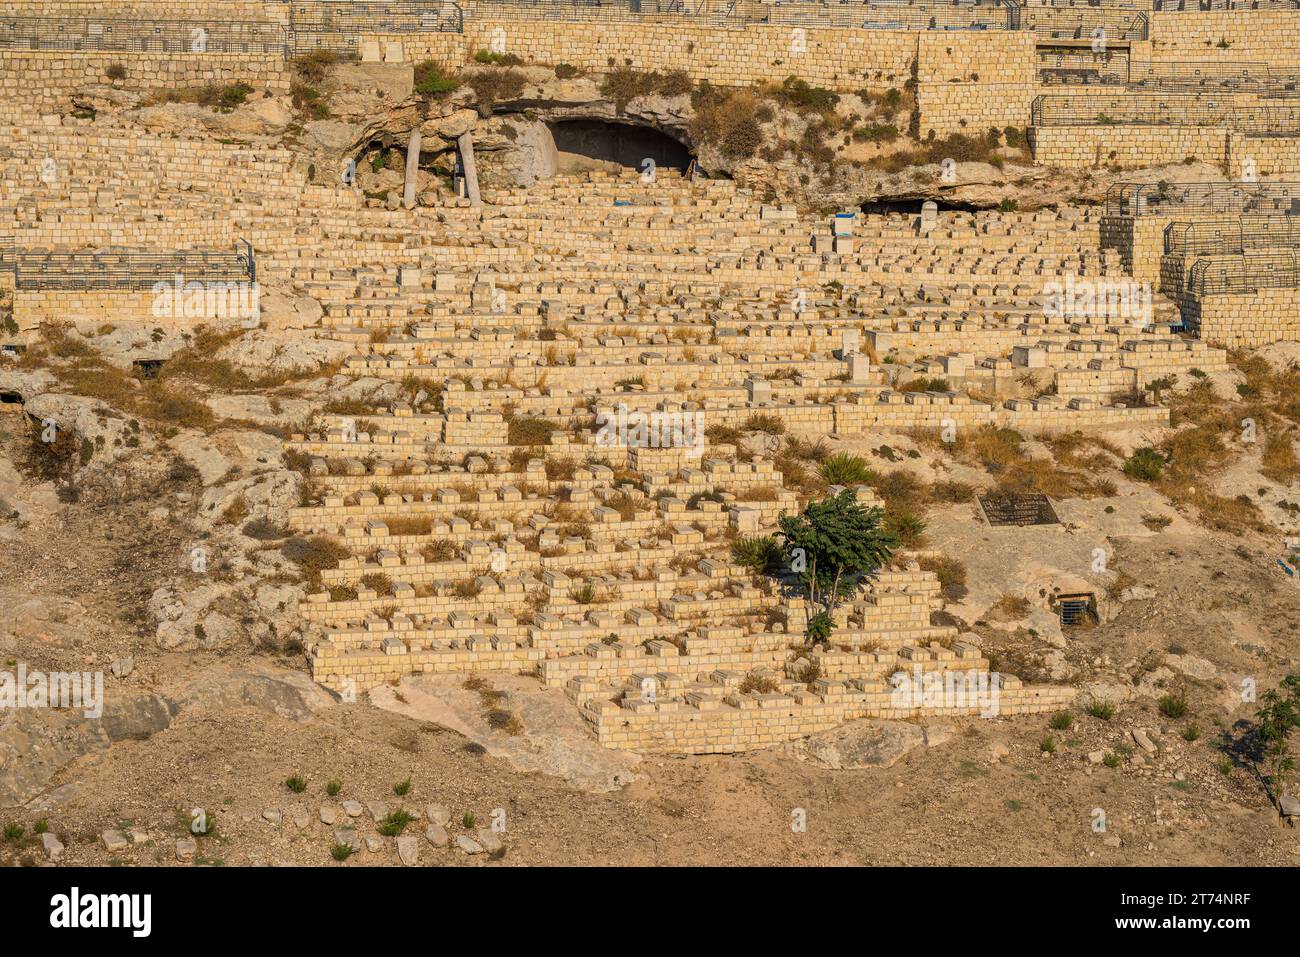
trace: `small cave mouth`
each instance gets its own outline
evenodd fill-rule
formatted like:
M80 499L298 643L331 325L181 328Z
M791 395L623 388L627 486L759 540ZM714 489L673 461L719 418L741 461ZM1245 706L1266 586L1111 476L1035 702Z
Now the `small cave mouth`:
M864 202L860 207L862 213L881 215L892 213L899 213L907 215L920 215L924 202L933 201L939 213L947 212L974 213L997 207L938 199L930 200L923 198L895 198Z
M21 411L24 405L24 399L18 392L9 390L0 390L0 412L5 411Z
M152 380L157 378L164 365L164 360L160 359L137 359L132 361L133 371L138 378L145 380Z
M673 137L652 128L632 124L595 120L548 120L547 125L555 144L561 171L607 167L611 165L645 171L647 159L653 162L655 168L669 168L686 171L694 157L692 151Z

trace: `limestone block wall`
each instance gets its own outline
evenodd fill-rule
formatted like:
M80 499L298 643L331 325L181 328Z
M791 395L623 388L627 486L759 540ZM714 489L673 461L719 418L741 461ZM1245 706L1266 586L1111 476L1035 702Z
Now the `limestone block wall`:
M685 18L593 24L518 18L485 9L465 22L465 34L374 35L381 57L392 58L391 50L399 46L406 61L429 59L449 63L468 62L479 49L506 52L535 63L565 63L595 72L628 65L641 70L684 70L696 79L727 87L781 81L792 75L843 92L904 87L916 62L922 133L983 132L992 126L1026 126L1036 86L1033 37L1027 33L998 31L933 35L925 32L830 29L807 29L797 36L787 27L751 26L732 30L698 25Z
M115 0L111 4L99 0L7 0L3 8L6 15L17 17L44 17L111 18L187 20L221 19L227 21L262 21L287 19L286 4L269 0L177 0Z
M1259 178L1293 179L1300 174L1300 136L1245 136L1234 133L1228 161L1228 178L1239 180L1248 178L1252 174Z
M1103 217L1101 221L1101 248L1118 250L1123 266L1136 282L1157 284L1160 280L1163 251L1163 233L1170 220L1167 216L1134 217Z
M594 724L598 741L608 748L669 753L734 753L767 746L826 730L850 719L869 716L900 719L921 716L978 715L979 708L896 708L890 690L880 678L853 682L848 687L837 681L822 694L796 690L788 694L728 695L725 700L696 694L683 701L638 702L623 708L613 702L590 702L583 714ZM998 709L1000 715L1040 713L1065 707L1075 698L1075 690L1067 687L1023 686L1016 677L1004 675Z
M201 323L211 324L229 317L204 311L202 315L186 315L183 302L179 308L164 305L158 294L151 290L104 290L82 291L49 289L45 290L15 290L13 302L13 316L21 332L35 331L43 322L72 323L85 332L90 332L105 324L146 323L150 328L187 329Z
M922 138L934 130L937 136L963 132L970 134L986 132L990 127L1028 126L1030 106L1037 91L1035 37L1027 31L979 33L959 36L924 32L918 34L917 96Z
M1222 128L1181 126L1108 125L1033 127L1028 133L1036 163L1064 168L1086 168L1100 166L1140 167L1164 164L1190 157L1203 162L1226 163L1230 154L1230 131Z
M1151 57L1158 61L1217 60L1232 61L1257 60L1277 64L1294 64L1300 57L1300 10L1239 10L1231 11L1165 13L1149 11ZM1227 47L1220 47L1220 41L1227 42Z
M1300 288L1261 289L1243 294L1217 295L1189 299L1183 309L1184 321L1205 341L1227 348L1257 347L1278 341L1300 341Z
M646 70L683 70L717 85L742 85L781 80L791 75L841 91L871 88L901 87L910 75L910 64L917 54L917 34L904 31L809 29L797 36L791 28L756 26L732 29L694 25L689 18L665 18L661 21L593 23L514 19L480 9L478 16L466 20L464 38L467 58L480 49L502 50L534 62L571 64L586 69L603 71L617 65Z
M290 75L284 58L277 54L158 54L154 53L0 50L0 101L32 103L37 109L66 108L71 92L89 84L108 83L107 70L112 64L122 64L127 76L117 84L128 90L155 91L213 84L223 85L240 82L279 93L289 92Z

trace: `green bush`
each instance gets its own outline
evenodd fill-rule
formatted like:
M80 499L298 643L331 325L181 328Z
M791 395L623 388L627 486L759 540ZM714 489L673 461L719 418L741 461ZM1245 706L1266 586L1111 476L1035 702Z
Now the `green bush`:
M1167 463L1162 455L1150 447L1136 449L1123 466L1124 473L1131 478L1142 481L1153 482L1159 479Z
M776 571L782 564L785 556L779 544L772 535L748 536L739 538L732 544L732 559L738 564L763 574L770 574Z
M460 80L446 70L442 66L431 61L423 61L414 68L414 88L417 93L427 97L444 95L452 92L460 86Z
M824 460L818 468L822 477L828 484L846 486L865 484L874 477L872 471L863 459L858 456L845 452L840 452Z

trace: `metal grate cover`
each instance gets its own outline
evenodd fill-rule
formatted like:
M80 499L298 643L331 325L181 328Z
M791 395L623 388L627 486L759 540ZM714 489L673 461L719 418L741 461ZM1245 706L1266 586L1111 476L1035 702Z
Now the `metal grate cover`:
M979 502L990 525L997 526L1018 526L1059 524L1059 519L1046 495L1039 493L1003 495L993 494L979 496Z

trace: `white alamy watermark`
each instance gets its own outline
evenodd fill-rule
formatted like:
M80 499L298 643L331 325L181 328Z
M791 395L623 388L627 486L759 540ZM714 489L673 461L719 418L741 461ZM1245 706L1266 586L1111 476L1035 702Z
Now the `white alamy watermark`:
M620 404L615 411L598 413L597 418L596 444L603 447L648 448L685 448L691 456L702 454L704 446L704 416L702 412L630 411L625 404Z
M179 272L172 281L161 280L153 285L152 313L155 318L190 319L237 320L246 328L256 327L260 321L260 285L254 280L188 280Z
M919 664L914 666L911 673L899 671L891 675L891 708L895 710L907 710L920 708L962 711L978 708L981 717L990 718L998 715L1002 680L1001 674L972 669L965 672L953 670L926 670Z
M1153 312L1153 294L1151 284L1127 280L1076 280L1073 275L1067 275L1064 283L1054 281L1044 284L1044 315L1049 318L1078 319L1100 319L1128 322L1143 328L1151 323Z
M103 690L104 680L102 672L55 672L29 671L24 663L19 663L16 672L0 671L0 709L36 709L41 708L82 709L86 718L99 718L103 712Z
M131 930L134 938L150 937L152 895L147 893L98 894L81 892L79 887L73 886L69 893L53 895L50 900L51 912L49 921L52 928L61 929L96 928L119 928Z

